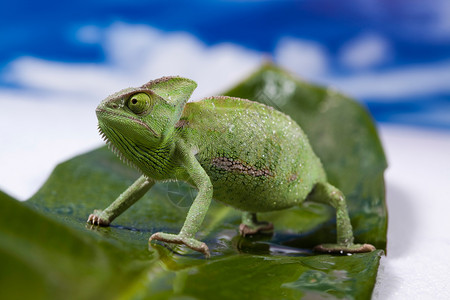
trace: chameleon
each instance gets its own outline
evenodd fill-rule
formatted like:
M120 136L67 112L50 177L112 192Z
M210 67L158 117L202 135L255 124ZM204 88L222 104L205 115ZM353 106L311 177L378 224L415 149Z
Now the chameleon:
M103 210L96 209L88 218L87 223L105 227L142 197L158 181L184 181L196 188L198 193L189 209L183 226L178 234L159 232L152 234L149 240L184 245L209 257L211 252L205 243L196 239L196 234L199 230L213 198L242 211L242 222L239 227L239 232L243 236L274 231L271 223L258 220L257 213L286 209L301 204L306 200L329 204L336 209L337 242L333 244L324 244L314 247L316 251L328 253L357 253L374 251L375 247L369 244L355 244L352 227L344 194L328 182L323 166L313 150L306 135L299 125L287 115L267 105L240 98L222 96L208 97L196 102L187 102L197 86L196 81L177 76L170 76L152 80L138 88L127 88L109 96L100 103L96 109L99 131L104 140L121 159L139 170L143 174L109 206Z

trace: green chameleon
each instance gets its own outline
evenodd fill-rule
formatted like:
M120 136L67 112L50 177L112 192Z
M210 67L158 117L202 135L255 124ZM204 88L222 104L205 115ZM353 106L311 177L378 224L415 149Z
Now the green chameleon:
M243 211L240 233L244 236L273 230L272 223L257 221L256 213L285 209L300 204L306 200L330 204L336 209L337 221L337 243L317 246L316 251L339 253L369 252L375 249L371 244L355 244L351 225L343 193L329 183L319 158L315 155L304 132L290 117L268 106L247 100L223 96L206 98L197 102L186 103L197 85L194 81L179 77L165 77L149 82L138 88L128 88L111 95L101 102L96 111L102 136L120 158L138 169L144 174L123 193L105 210L95 210L86 221L95 225L106 226L143 196L157 181L182 180L198 188L198 193L189 210L184 224L179 234L155 233L149 239L170 243L183 244L192 249L210 255L207 245L195 238L213 198Z

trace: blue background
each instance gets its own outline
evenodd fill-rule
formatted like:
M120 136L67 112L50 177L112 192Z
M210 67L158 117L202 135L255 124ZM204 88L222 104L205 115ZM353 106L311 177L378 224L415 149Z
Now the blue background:
M51 61L100 63L105 61L104 49L98 44L82 42L77 36L78 29L91 24L104 29L118 21L130 24L145 24L166 32L182 31L190 33L208 45L229 42L272 55L279 40L286 36L315 42L323 46L329 56L329 67L334 76L358 76L359 72L384 72L412 66L437 66L442 62L450 62L450 27L450 21L439 25L438 21L445 17L442 7L450 8L441 1L396 0L384 1L316 0L294 1L204 1L197 0L185 1L132 1L128 0L82 1L2 1L0 12L0 64L1 70L0 87L21 88L20 84L5 80L8 64L21 56L31 56ZM450 130L450 89L427 90L426 94L391 97L388 101L369 96L359 99L367 105L377 121ZM365 32L374 33L389 41L391 56L382 63L361 70L348 68L339 62L339 52L345 44ZM422 82L411 82L412 86Z

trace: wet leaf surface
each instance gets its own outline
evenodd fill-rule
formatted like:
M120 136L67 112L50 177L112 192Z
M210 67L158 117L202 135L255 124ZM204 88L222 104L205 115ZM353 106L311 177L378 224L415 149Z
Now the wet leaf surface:
M256 73L226 94L254 100L269 104L290 115L306 131L315 150L322 160L331 182L344 191L348 198L350 213L357 241L375 244L379 250L371 253L343 256L315 255L311 250L314 245L335 241L335 222L332 208L310 202L301 207L263 215L275 224L274 235L243 238L238 236L239 212L218 202L213 203L198 237L208 243L213 257L207 261L202 255L180 246L170 247L160 244L147 244L150 234L158 231L179 232L196 191L184 183L159 183L141 200L113 222L112 226L103 228L88 225L85 220L93 210L105 208L140 175L124 165L105 147L77 157L57 166L44 186L27 203L20 203L0 192L0 294L2 299L19 298L50 299L131 299L241 299L245 298L266 299L330 298L369 299L375 282L380 257L386 245L386 213L383 174L386 164L383 152L371 118L359 104L334 91L302 82L272 66L265 66Z

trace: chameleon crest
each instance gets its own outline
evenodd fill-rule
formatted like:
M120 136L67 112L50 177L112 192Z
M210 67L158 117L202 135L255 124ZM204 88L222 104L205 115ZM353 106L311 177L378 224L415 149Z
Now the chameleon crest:
M256 213L283 209L298 205L307 200L327 203L336 208L337 224L337 243L317 246L316 251L346 253L373 251L374 247L368 244L354 244L352 228L348 214L344 194L328 183L320 160L315 154L304 132L290 117L268 106L248 100L222 96L206 98L197 102L186 103L197 85L193 80L177 77L165 77L149 82L138 88L127 88L106 98L96 109L101 134L113 151L125 161L144 174L105 210L97 210L87 218L89 223L106 226L144 195L157 181L172 180L181 180L189 183L198 189L198 194L191 207L179 234L155 233L149 239L170 243L181 244L210 256L208 246L195 238L213 198L241 210L243 215L239 231L242 236L274 230L271 223L257 221Z

